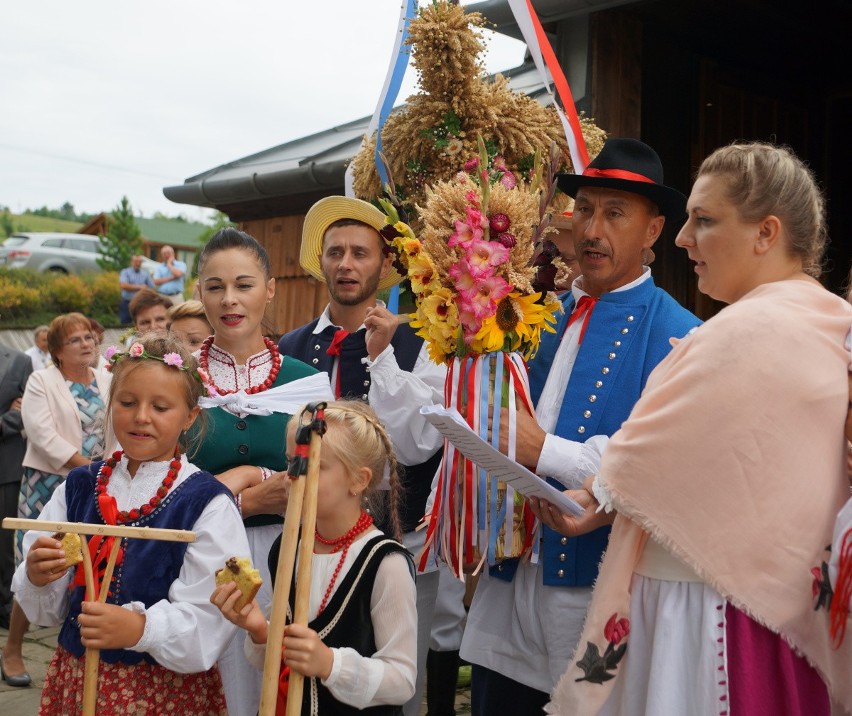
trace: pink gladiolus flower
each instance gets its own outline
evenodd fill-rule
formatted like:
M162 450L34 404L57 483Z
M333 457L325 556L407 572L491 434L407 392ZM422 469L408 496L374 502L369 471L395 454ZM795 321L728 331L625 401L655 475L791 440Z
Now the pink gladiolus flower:
M509 260L510 250L498 242L479 240L473 240L466 247L467 252L466 259L475 278L484 278L493 274L493 268Z
M473 205L479 207L479 196L475 191L471 190L466 193L465 196L466 200Z
M138 343L133 343L130 347L129 351L129 355L134 358L141 357L144 352L144 348L142 344Z
M476 292L476 282L471 272L470 264L464 259L458 263L451 266L448 271L449 275L454 279L456 290L461 293L466 292Z
M171 352L164 354L163 358L163 362L167 365L179 368L183 368L183 360L179 353Z
M451 248L468 243L473 240L481 240L483 236L483 229L476 225L468 222L464 222L460 220L455 220L455 233L451 235L448 241L448 246Z
M115 354L119 352L119 348L115 345L111 345L105 350L104 355L105 360L108 362L115 356Z

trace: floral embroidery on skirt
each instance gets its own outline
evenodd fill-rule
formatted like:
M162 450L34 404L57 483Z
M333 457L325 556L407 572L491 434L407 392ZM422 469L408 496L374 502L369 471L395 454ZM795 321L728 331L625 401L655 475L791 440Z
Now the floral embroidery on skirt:
M206 672L190 674L176 673L161 666L142 662L135 665L101 663L99 667L98 690L96 713L100 716L114 715L157 716L168 714L179 716L228 716L219 670L215 666ZM48 668L41 700L40 716L75 716L82 713L84 658L77 658L62 647L58 647Z

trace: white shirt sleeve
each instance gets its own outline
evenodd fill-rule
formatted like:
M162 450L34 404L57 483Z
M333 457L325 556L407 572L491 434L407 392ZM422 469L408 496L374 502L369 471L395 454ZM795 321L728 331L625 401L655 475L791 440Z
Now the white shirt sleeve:
M361 360L366 364L371 376L369 395L369 402L385 426L397 455L398 461L404 465L417 465L431 457L443 444L443 437L419 412L420 407L433 404L442 405L446 367L435 363L429 358L427 349L424 343L411 372L402 370L396 361L393 346L389 346L373 360L366 358Z
M581 487L585 478L598 472L602 455L609 441L609 437L602 435L591 436L584 444L547 433L536 469L536 474L553 477L564 485L566 489L575 489Z
M370 657L361 656L352 648L333 648L334 661L331 674L323 683L337 700L359 709L385 704L399 704L407 702L414 695L416 674L416 590L407 559L401 554L396 553L384 557L378 569L371 599L371 614L377 651Z

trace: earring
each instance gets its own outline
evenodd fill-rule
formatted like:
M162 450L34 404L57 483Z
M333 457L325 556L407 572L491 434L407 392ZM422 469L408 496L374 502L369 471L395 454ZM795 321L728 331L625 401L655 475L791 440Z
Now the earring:
M359 493L358 491L354 489L350 489L349 492L349 493L352 497L356 497L360 494Z

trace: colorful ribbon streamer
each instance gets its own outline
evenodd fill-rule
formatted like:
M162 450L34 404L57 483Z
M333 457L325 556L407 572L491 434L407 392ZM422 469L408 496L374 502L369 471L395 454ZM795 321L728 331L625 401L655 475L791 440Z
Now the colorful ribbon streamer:
M589 163L588 153L570 87L530 0L508 0L509 5L547 90L552 95L547 72L549 72L562 104L562 109L554 99L554 104L561 120L570 151L575 174L581 174Z

